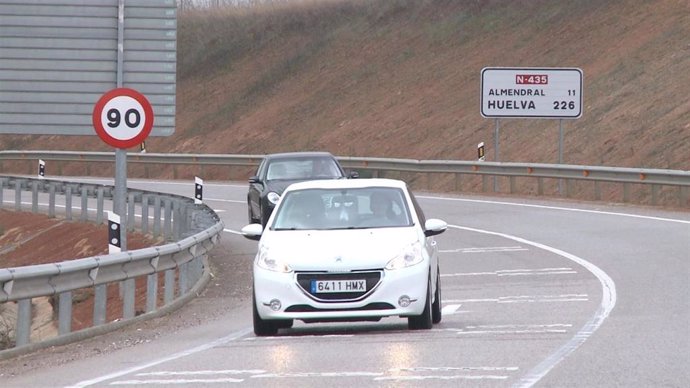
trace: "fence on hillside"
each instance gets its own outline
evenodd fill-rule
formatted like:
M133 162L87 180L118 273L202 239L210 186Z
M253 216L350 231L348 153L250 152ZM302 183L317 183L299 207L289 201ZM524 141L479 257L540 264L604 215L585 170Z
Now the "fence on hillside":
M161 245L114 254L103 255L48 264L11 268L0 268L0 306L8 309L16 303L16 320L8 324L13 339L9 350L0 351L0 359L32 350L31 334L33 298L53 297L58 320L58 336L42 343L52 345L68 342L86 336L83 332L103 332L133 320L138 313L156 313L180 304L195 294L209 276L207 253L218 242L223 225L216 213L204 204L195 204L193 199L175 195L140 190L128 189L128 229L159 237L165 242ZM27 211L43 213L55 218L57 211L67 219L102 223L104 209L112 206L114 187L90 183L80 183L34 178L3 176L0 180L0 205L12 211ZM74 294L79 293L79 299L84 298L84 294L93 299L92 327L72 333ZM114 303L122 303L114 309L122 309L122 315L117 318L117 323L107 322L107 313ZM145 289L145 307L142 312L136 310L137 290ZM121 297L113 298L108 296L108 285L116 285ZM140 284L145 283L145 287L137 287L137 279Z

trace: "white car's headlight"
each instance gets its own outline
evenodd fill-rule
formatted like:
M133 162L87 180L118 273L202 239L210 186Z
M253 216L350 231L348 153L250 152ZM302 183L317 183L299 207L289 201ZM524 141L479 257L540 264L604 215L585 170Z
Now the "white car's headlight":
M273 258L269 253L269 249L264 247L260 247L259 256L257 260L257 265L261 268L268 270L277 272L286 273L292 272L292 268L285 262L281 260Z
M273 204L276 205L280 198L280 196L278 193L274 192L269 192L267 195L267 199Z
M388 262L385 268L389 270L394 270L409 267L423 262L424 258L422 254L422 250L421 245L418 241L406 247L398 256L397 256Z

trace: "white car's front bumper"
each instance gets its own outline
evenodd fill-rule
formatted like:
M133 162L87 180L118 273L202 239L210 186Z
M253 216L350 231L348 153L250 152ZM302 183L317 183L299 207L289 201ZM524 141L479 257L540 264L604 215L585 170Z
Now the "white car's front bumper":
M319 301L298 285L296 272L282 273L265 270L254 266L254 290L258 314L264 320L279 319L326 320L368 318L394 316L412 316L419 315L423 312L427 291L428 267L422 263L411 267L394 270L381 270L381 278L378 284L362 299L354 301ZM409 306L403 307L398 303L402 297L407 297L411 302ZM277 305L276 301L280 301L280 308L274 309ZM313 276L318 279L318 274Z

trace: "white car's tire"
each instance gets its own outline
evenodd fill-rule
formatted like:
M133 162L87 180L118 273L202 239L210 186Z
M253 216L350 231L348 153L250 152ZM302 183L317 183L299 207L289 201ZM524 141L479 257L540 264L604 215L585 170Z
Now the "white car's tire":
M408 317L408 328L411 330L426 330L431 329L433 325L432 320L432 314L431 307L432 303L431 296L431 284L430 279L428 282L426 296L425 306L423 311L421 315Z
M440 270L438 270L437 273L436 289L434 299L432 306L432 324L436 324L440 323L442 319L441 288L440 274Z
M253 314L253 326L254 332L256 336L269 336L276 335L280 326L275 322L264 320L259 316L254 294L252 300Z

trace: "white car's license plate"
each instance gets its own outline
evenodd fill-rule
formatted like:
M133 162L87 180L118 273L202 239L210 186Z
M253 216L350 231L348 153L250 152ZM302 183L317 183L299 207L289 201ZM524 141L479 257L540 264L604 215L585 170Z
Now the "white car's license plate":
M311 293L332 293L355 292L366 292L366 280L362 279L356 279L352 280L311 280Z

